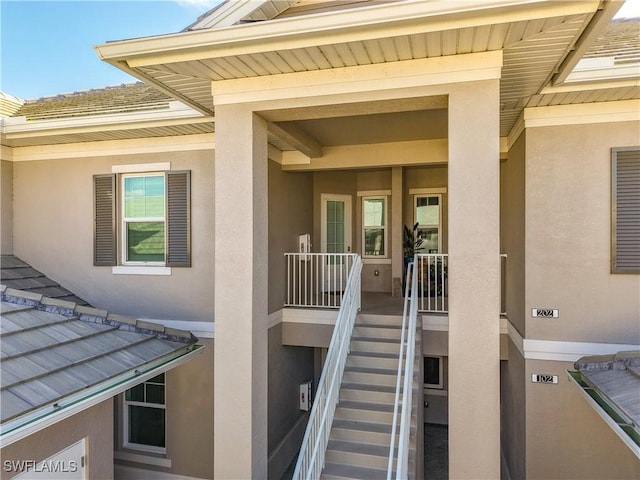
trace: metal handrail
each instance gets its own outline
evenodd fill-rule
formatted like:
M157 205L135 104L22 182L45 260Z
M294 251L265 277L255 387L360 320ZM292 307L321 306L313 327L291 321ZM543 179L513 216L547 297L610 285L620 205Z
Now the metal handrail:
M339 392L356 316L360 309L362 260L359 256L354 254L353 265L349 273L342 301L318 386L293 476L293 480L319 480L324 464L325 455L336 407L339 397Z
M415 356L416 328L418 305L418 280L417 255L413 262L408 265L406 279L401 338L393 418L387 475L388 480L393 479L395 469L395 479L408 479L408 463L410 443L410 426L413 398L412 392L413 388L413 379ZM398 422L398 411L401 405L400 428L397 452L395 446L395 440Z

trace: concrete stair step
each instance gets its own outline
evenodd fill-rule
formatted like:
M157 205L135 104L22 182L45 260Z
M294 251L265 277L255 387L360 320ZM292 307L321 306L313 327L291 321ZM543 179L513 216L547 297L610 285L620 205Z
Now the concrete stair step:
M378 368L397 369L398 365L398 355L391 353L369 352L362 352L352 351L348 357L346 365L348 366L363 367L371 367Z
M371 324L394 325L402 325L402 315L387 315L367 314L359 313L356 319L356 324L362 323L363 324Z
M350 345L352 351L383 353L394 353L398 356L400 349L400 339L382 338L375 338L352 336Z
M375 423L391 424L393 419L393 412L394 408L393 404L383 404L379 403L345 400L339 402L336 408L335 418L345 420L354 420ZM401 408L398 408L398 416L401 412Z
M388 369L364 367L346 366L343 377L343 383L352 383L374 385L391 385L395 387L397 375L397 371L392 369Z
M347 480L352 479L375 480L386 480L387 476L386 468L384 469L379 469L332 463L327 462L321 476L321 480Z
M395 338L399 339L401 336L401 326L381 324L360 324L356 323L352 334L359 337L376 338Z
M342 383L340 391L340 400L353 401L363 401L375 403L393 404L395 400L395 386L389 385L375 385L352 383Z
M389 447L391 440L391 434L392 428L390 424L386 424L348 419L334 419L330 436L331 439L375 444ZM399 435L397 431L396 438Z
M389 453L389 448L388 446L341 440L330 440L328 445L325 459L328 462L348 465L381 469L387 469Z

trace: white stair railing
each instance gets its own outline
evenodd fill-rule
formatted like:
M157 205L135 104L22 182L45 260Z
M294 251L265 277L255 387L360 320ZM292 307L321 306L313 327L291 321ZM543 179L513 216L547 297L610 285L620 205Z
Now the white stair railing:
M340 308L343 298L349 274L353 267L357 255L352 253L285 253L287 273L287 288L285 306L292 307Z
M418 305L418 255L408 266L406 276L405 293L401 337L393 418L387 475L387 479L406 480L408 476L408 464L410 444L410 426L413 404L413 382L415 358L416 328ZM398 446L396 452L396 435L399 424ZM401 417L398 423L398 413Z
M358 256L353 254L353 265L349 273L342 301L318 386L293 476L293 480L319 480L324 465L325 455L334 416L339 397L339 392L356 316L360 308L362 259Z

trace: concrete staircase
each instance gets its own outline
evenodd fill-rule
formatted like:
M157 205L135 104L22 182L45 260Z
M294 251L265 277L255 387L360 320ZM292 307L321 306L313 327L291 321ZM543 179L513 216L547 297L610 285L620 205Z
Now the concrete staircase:
M356 320L340 392L340 400L337 406L326 454L322 479L365 479L369 480L386 479L391 436L401 332L402 316L359 314ZM414 439L411 444L410 459L411 466L415 464L416 445ZM417 415L412 415L412 433L416 433ZM414 379L414 390L422 386Z

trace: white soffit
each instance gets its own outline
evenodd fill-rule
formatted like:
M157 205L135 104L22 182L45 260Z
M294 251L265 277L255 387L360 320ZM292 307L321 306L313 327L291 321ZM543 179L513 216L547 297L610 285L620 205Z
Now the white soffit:
M225 80L401 61L504 49L505 58L501 86L502 120L501 135L506 135L514 124L528 97L539 92L586 26L599 5L600 1L556 2L532 1L518 2L500 1L428 2L422 0L391 3L342 11L288 18L168 36L111 43L95 47L103 59L145 81L149 81L182 98L198 109L212 112L211 81Z

